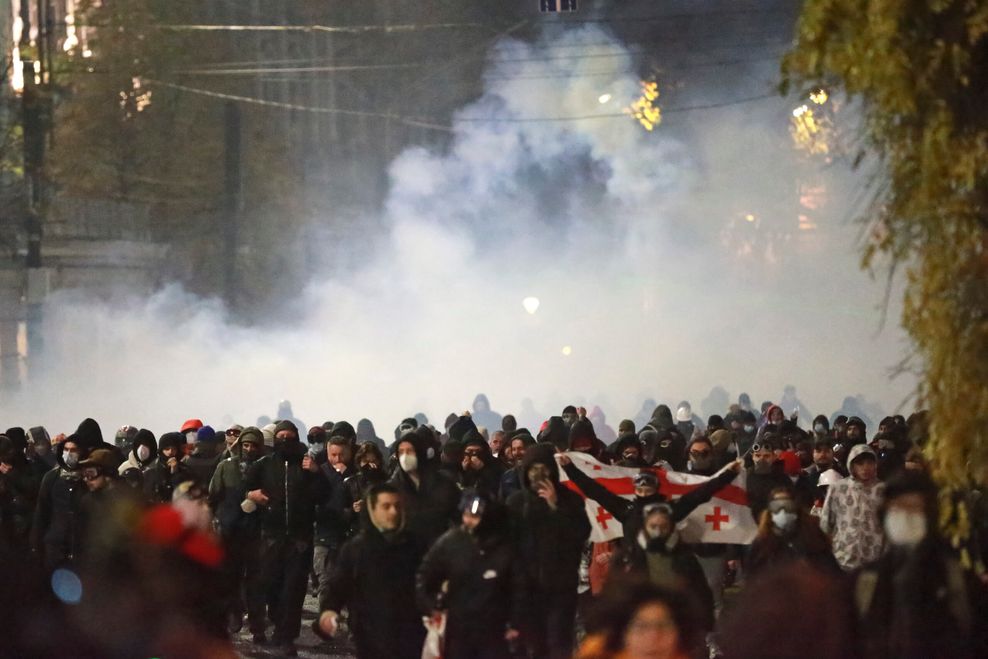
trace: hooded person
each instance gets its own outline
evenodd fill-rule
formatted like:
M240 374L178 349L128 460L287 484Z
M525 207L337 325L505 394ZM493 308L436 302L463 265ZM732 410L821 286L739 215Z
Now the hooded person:
M769 570L777 571L794 562L823 571L831 576L840 575L840 569L831 551L829 541L820 529L816 518L809 513L789 488L777 488L770 493L768 505L760 519L758 533L752 544L745 566L752 578Z
M939 657L970 658L987 656L986 631L982 616L985 602L984 587L975 577L964 570L948 544L942 539L937 530L941 520L937 485L923 472L899 471L885 483L884 498L877 513L887 542L886 552L853 574L853 607L859 630L857 656L882 659Z
M45 475L38 470L32 469L25 452L26 441L21 437L19 443L7 436L0 435L0 547L7 545L16 550L26 552L29 547L29 533L41 482Z
M845 429L846 444L849 448L859 444L868 444L867 433L867 427L865 422L859 416L852 416L847 421Z
M464 490L471 490L489 498L495 498L498 493L502 476L505 470L504 465L492 455L488 444L479 433L468 432L463 441L463 452L460 483Z
M687 545L681 541L674 520L674 512L668 503L651 503L641 511L642 518L639 531L635 537L625 539L612 559L612 569L619 573L635 577L646 577L655 585L671 589L685 598L693 608L695 617L705 632L712 631L714 624L714 608L713 597L698 559Z
M117 448L124 452L129 452L131 448L134 439L139 429L130 425L125 425L118 429L115 434L114 443Z
M675 471L686 471L686 439L674 429L669 429L658 431L647 425L646 429L639 435L646 448L645 460L653 466L664 462Z
M235 442L227 448L228 457L219 463L209 484L208 497L215 514L227 558L224 567L226 608L228 619L228 628L233 634L241 630L243 623L243 614L246 609L250 631L255 635L263 636L267 622L264 607L265 593L256 591L257 581L248 581L248 573L253 570L252 562L260 553L260 515L256 514L256 505L245 505L247 492L244 483L245 474L263 454L263 434L258 427L251 426L242 429ZM240 593L245 590L246 600Z
M563 451L568 450L569 444L569 428L561 416L554 416L547 419L547 424L544 430L540 431L538 438L538 442L548 442L555 446L558 451Z
M850 476L829 486L820 517L820 528L831 537L834 554L841 567L849 572L881 557L884 546L884 534L879 518L879 511L883 498L884 486L877 478L877 457L875 451L865 443L852 446L848 454L848 468Z
M660 404L655 407L649 420L647 426L658 432L674 429L675 425L670 408L664 404Z
M257 566L262 584L255 584L259 591L269 593L275 625L272 641L285 654L292 656L296 653L294 643L301 630L301 613L313 560L316 505L326 497L324 480L318 476L318 467L311 458L301 440L297 426L292 421L284 420L275 425L274 451L257 460L247 470L242 483L249 500L257 505L262 538L261 551Z
M376 445L382 455L386 452L387 448L384 440L376 435L376 431L372 422L368 418L363 418L358 421L356 432L356 442L358 446L364 443L371 443Z
M38 462L37 470L42 474L55 467L56 463L54 452L52 450L51 438L48 432L44 426L37 426L29 429L27 433L28 447L29 447L28 456L29 460L36 459Z
M433 431L426 426L407 432L396 442L395 451L399 464L390 481L402 495L405 503L405 519L408 530L420 539L424 546L429 546L456 521L459 491L454 481L438 470L428 454L435 437Z
M363 659L420 659L426 632L416 606L416 573L425 551L418 537L406 528L402 495L392 483L380 483L370 487L363 504L367 517L367 523L359 534L345 543L331 572L329 587L322 592L319 603L319 618L312 624L316 633L323 637L335 635L338 629L337 619L345 608L349 613L349 627L355 643L357 656Z
M467 434L471 432L479 433L478 427L472 416L465 415L459 417L447 427L447 435L448 439L462 443Z
M643 446L636 435L630 434L623 436L611 445L609 452L614 464L618 466L639 468L649 466L643 456L644 451Z
M506 502L511 513L514 543L520 555L526 557L524 562L530 589L530 601L540 604L528 616L525 638L535 656L555 658L570 657L572 653L580 565L584 547L591 530L583 500L578 494L560 484L559 470L551 445L538 444L527 449L522 465L522 489L512 494Z
M120 464L117 472L122 476L128 469L136 469L142 474L152 467L158 457L158 446L155 436L150 430L140 428L134 435L129 448L127 460Z
M171 503L174 488L177 484L193 478L186 465L181 461L183 448L186 444L186 438L178 432L164 433L159 439L157 450L159 458L144 473L144 492L147 499L154 503Z
M569 431L569 438L567 450L587 453L599 460L606 449L605 445L596 436L592 423L587 418L580 418L571 425Z
M535 440L525 429L519 429L512 434L506 442L505 453L508 460L512 466L503 473L499 488L499 497L500 501L506 501L510 495L522 488L524 454L529 447L535 445Z
M491 410L490 402L484 393L477 394L472 404L472 411L471 415L476 425L492 429L501 428L503 418L501 414Z
M80 464L90 453L77 435L73 434L54 447L58 466L45 474L40 486L31 533L31 544L34 551L42 555L46 568L50 571L75 562L81 550L80 544L83 530L79 523L82 499L86 489L81 478Z
M613 444L617 439L617 435L614 430L606 422L606 417L602 409L598 406L594 406L587 417L593 425L596 436L607 446Z
M635 538L639 530L644 507L653 503L668 503L672 508L676 523L682 521L698 506L708 501L720 490L735 479L741 468L739 460L733 463L721 473L687 492L675 500L669 500L659 489L659 479L654 470L642 470L633 479L635 497L630 500L613 493L573 464L568 456L563 455L558 459L567 476L586 497L594 500L622 524L624 538Z
M207 488L217 466L223 458L221 445L223 444L220 437L211 426L205 425L197 430L195 444L191 454L185 457L183 461L195 479L203 488Z
M510 655L507 641L515 639L525 615L525 574L522 562L517 560L511 543L506 509L495 500L469 489L464 491L460 504L461 524L447 531L427 552L418 570L416 591L420 612L427 617L440 610L448 611L443 656L450 659L499 658L507 659Z
M357 437L357 433L352 424L346 421L337 421L333 426L331 430L327 431L327 438L340 437L345 438L349 444L351 453L356 449Z

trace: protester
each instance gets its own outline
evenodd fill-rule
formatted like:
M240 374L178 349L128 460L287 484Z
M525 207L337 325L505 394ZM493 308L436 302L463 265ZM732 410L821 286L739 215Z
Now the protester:
M834 554L841 567L848 572L880 558L884 544L884 536L878 518L878 512L882 500L884 486L877 478L877 460L874 450L866 444L857 444L850 450L848 458L850 476L830 486L821 512L820 526L823 531L831 536Z
M525 613L525 573L511 543L507 515L502 506L487 495L467 490L460 502L462 523L439 538L426 554L418 571L417 590L420 610L427 616L437 611L448 611L443 657L450 659L498 659L510 657L508 642L517 640Z
M679 593L640 578L635 580L615 580L609 584L588 627L589 632L576 655L576 659L688 659L699 656L699 650L703 642L703 634L695 622L690 608Z
M432 432L428 427L422 427L405 433L396 444L396 454L398 458L398 468L390 481L403 497L404 508L403 513L408 530L418 537L423 547L428 547L458 519L457 507L460 495L456 484L437 469L430 460L428 453Z
M310 469L312 461L300 441L297 427L290 420L276 423L274 451L256 461L247 471L243 481L248 499L258 506L257 514L261 516L262 549L259 564L255 566L260 583L259 592L273 592L273 605L271 611L275 626L272 642L288 657L297 654L294 643L300 632L301 612L306 590L306 584L313 559L313 538L316 504L321 500L323 487L316 474Z
M60 443L55 450L58 466L46 474L40 486L31 533L33 550L41 555L45 566L51 571L75 561L81 549L80 543L83 531L79 518L85 488L82 482L80 464L88 455L88 451L82 446L77 435L73 434Z
M402 497L397 488L388 482L371 486L365 501L369 523L359 534L344 545L332 570L329 586L320 596L320 614L315 626L321 634L330 637L337 633L339 615L345 608L349 613L349 624L360 659L417 659L421 657L425 630L415 606L416 588L416 573L423 555L423 547L418 537L406 530Z
M512 494L506 501L512 516L514 542L519 555L523 557L529 584L530 601L539 602L526 624L526 641L535 656L559 659L570 656L573 648L579 569L583 548L591 530L581 497L560 484L559 471L551 445L540 443L527 449L522 466L522 489Z
M752 544L745 566L751 578L768 570L777 570L790 563L797 562L816 569L839 572L839 567L830 548L829 541L817 522L805 509L799 505L791 490L787 488L777 488L770 493L767 509L762 513L757 536Z

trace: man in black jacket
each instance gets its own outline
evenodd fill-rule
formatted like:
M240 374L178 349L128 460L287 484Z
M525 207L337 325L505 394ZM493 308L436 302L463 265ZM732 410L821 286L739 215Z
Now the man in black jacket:
M322 498L322 485L314 469L314 464L300 440L296 426L291 421L280 421L275 428L274 452L256 461L245 474L244 483L248 499L258 505L261 518L261 557L250 579L258 579L266 586L260 591L269 592L274 588L272 609L275 625L272 641L287 656L296 656L294 641L300 633L302 607L306 591L306 585L313 558L313 531L316 505Z
M73 434L56 447L57 466L45 475L41 484L31 532L33 550L43 554L44 565L50 570L73 563L81 551L80 542L83 533L81 511L81 502L86 489L81 479L80 463L89 453L81 445L77 436Z
M398 460L398 466L390 482L396 487L403 497L404 513L408 530L419 537L425 547L429 546L456 522L458 516L457 509L460 493L455 483L433 466L428 456L429 438L433 431L427 427L423 426L414 430L405 432L398 441L395 450Z
M153 503L171 503L174 487L185 480L189 480L193 478L192 474L181 460L181 451L186 441L181 434L176 432L170 432L162 435L158 442L158 461L145 472L143 485L146 498Z
M487 495L467 490L461 500L462 524L443 535L427 553L418 571L417 588L419 607L425 616L442 609L448 610L444 654L449 659L505 659L510 656L507 641L517 639L525 598L524 572L508 536L506 509ZM444 581L449 585L447 591L443 592Z
M572 653L580 562L584 545L590 534L591 529L582 497L560 484L553 446L541 443L527 449L523 466L523 489L512 494L506 502L511 513L516 548L526 561L529 601L535 603L530 618L527 639L535 656L555 658L570 657Z
M320 616L315 627L320 636L334 636L337 630L337 617L344 607L349 610L349 623L360 659L417 659L421 656L425 630L415 606L415 578L423 554L422 545L417 537L404 529L404 520L402 498L396 487L388 482L371 486L365 501L370 523L356 536L344 545L331 572L329 587L320 596Z

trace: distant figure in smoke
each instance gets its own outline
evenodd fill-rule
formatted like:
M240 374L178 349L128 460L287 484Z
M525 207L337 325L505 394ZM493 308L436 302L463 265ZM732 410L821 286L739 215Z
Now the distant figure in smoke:
M307 428L299 419L295 418L292 410L292 406L290 401L286 399L279 402L277 414L275 421L289 421L294 424L301 436L305 436L307 433Z
M701 401L701 411L703 416L708 417L715 415L722 415L727 412L730 405L730 400L729 395L723 387L718 385L712 388L708 396Z
M534 402L529 398L525 398L521 400L521 408L520 412L517 416L521 427L538 429L546 419L543 415L536 410L534 406Z
M502 424L502 416L496 412L492 411L489 401L485 394L479 393L474 399L472 407L473 411L471 416L475 424L486 428L500 428Z
M592 424L597 437L606 445L610 445L616 441L617 435L612 427L607 425L604 413L599 406L594 406L588 417Z
M738 398L738 405L741 411L746 412L753 412L753 408L749 394L742 392Z
M376 431L373 424L369 419L363 418L358 423L356 431L356 444L371 443L378 447L382 454L386 451L386 445L384 440L376 435Z
M633 420L636 428L642 428L647 425L652 418L653 412L656 408L657 404L655 400L651 398L648 398L643 401L641 408Z
M697 415L693 414L691 406L688 401L681 401L677 407L676 418L677 423L676 428L680 433L688 442L696 431L705 432L705 424Z
M783 396L778 404L787 415L797 414L799 419L812 419L812 414L799 399L797 396L795 386L790 384L785 386Z

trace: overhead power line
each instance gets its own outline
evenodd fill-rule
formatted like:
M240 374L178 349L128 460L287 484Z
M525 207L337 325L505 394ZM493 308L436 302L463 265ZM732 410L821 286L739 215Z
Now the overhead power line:
M275 108L324 114L336 114L350 116L358 116L392 120L406 125L448 132L455 132L455 128L439 123L433 119L391 113L335 108L328 108L276 101L240 95L230 94L157 80L147 79L146 83L204 96ZM629 119L629 114L621 112L572 116L534 117L457 117L456 122L473 123L551 123L622 118ZM775 93L763 94L716 103L688 106L662 108L663 114L671 114L722 108L780 97Z

